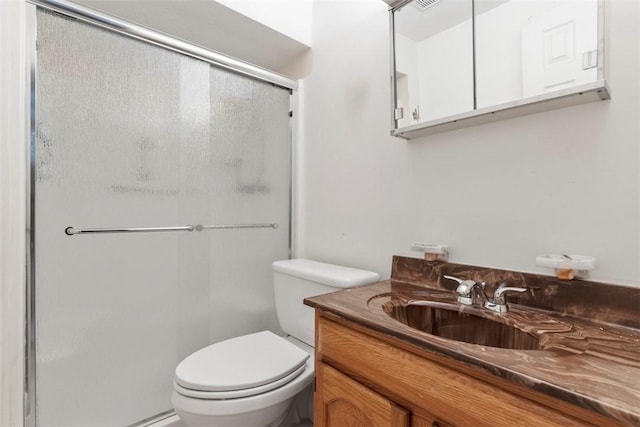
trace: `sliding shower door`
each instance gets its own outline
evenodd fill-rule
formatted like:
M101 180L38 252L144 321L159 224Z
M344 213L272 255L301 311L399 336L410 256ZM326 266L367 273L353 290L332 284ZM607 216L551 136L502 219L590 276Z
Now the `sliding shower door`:
M211 66L206 62L53 13L37 9L36 131L34 152L35 278L35 359L36 423L40 426L125 426L171 409L172 374L178 362L197 349L227 337L269 328L277 331L270 267L272 261L289 257L290 174L289 90ZM139 231L158 227L177 227L176 231ZM130 232L105 232L125 228Z
M289 140L289 93L270 84L243 77L212 67L210 76L211 102L211 137L213 154L211 158L211 223L227 224L232 223L277 223L277 229L264 229L218 230L211 238L211 341L215 342L253 330L255 320L260 318L264 329L279 331L274 308L271 263L275 260L289 258L290 146L284 142Z

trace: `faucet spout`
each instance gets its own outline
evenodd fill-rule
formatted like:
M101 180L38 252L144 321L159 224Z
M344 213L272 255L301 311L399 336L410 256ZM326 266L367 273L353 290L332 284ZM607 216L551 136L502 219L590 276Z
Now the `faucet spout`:
M481 282L476 284L476 285L473 289L473 298L474 304L481 306L485 306L484 305L488 300L485 290L486 283L485 282Z

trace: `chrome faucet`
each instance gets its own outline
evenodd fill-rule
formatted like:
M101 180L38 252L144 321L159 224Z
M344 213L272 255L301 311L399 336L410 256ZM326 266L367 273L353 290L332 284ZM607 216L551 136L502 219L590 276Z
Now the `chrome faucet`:
M462 304L466 305L482 307L495 312L504 313L508 311L508 306L506 302L506 294L509 292L525 292L528 288L514 287L509 287L502 283L495 291L491 299L486 296L485 290L486 283L482 282L478 283L472 280L464 280L451 276L445 275L444 278L458 282L458 286L456 290L457 294L457 301Z

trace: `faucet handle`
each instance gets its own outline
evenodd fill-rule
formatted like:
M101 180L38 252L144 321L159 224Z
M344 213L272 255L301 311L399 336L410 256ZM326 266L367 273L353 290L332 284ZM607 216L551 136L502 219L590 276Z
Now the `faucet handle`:
M511 287L501 284L495 291L493 297L494 302L499 303L506 304L506 294L509 292L519 292L519 293L528 291L528 288L518 287Z
M496 312L503 313L508 311L508 306L506 301L506 297L507 293L512 292L519 292L519 293L528 291L528 288L518 287L511 287L501 284L495 291L491 300L485 303L485 308Z
M478 284L472 280L463 280L452 276L444 275L444 278L458 282L458 286L455 292L458 294L457 301L462 304L469 305L473 305L473 293L474 287Z
M462 284L463 280L455 277L454 276L444 275L443 277L446 279L452 280L458 282L460 284Z

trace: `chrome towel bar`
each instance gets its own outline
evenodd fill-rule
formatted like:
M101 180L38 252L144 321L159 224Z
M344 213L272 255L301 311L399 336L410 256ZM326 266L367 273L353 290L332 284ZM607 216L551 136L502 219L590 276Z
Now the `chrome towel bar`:
M192 225L168 227L139 227L105 228L97 228L85 229L70 227L65 228L65 234L71 236L79 234L94 233L122 233L145 232L157 232L180 231L201 231L205 229L233 229L256 228L267 228L278 229L278 223L271 223L267 224L231 224L209 225Z
M277 229L279 224L273 223L269 224L231 224L209 225L196 225L195 227L196 231L200 231L203 229L231 229L254 228L270 228Z

